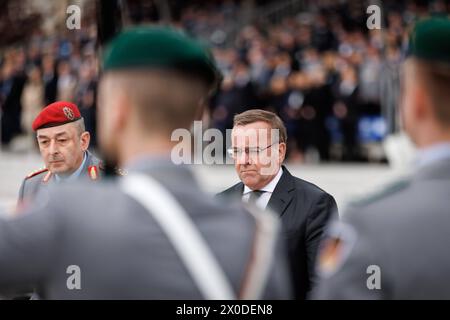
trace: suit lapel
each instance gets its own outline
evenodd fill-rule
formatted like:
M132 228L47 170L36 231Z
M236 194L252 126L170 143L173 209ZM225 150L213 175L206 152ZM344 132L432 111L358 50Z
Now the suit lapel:
M283 173L281 177L272 194L267 207L277 212L281 217L284 213L291 202L293 198L293 193L292 193L295 189L293 178L287 169L283 165L282 167Z
M242 197L244 189L244 185L241 181L240 183L236 184L233 188L231 192L232 193L232 197L236 197L238 199L242 199Z

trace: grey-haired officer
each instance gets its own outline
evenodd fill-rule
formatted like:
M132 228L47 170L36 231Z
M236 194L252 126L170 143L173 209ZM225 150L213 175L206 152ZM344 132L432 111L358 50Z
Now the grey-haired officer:
M186 167L174 165L170 158L171 150L178 142L171 141L171 133L178 128L189 129L193 120L200 116L208 92L217 85L218 72L208 52L199 44L174 30L157 27L137 27L123 32L115 38L105 52L102 75L99 86L98 107L99 141L107 168L119 166L128 170L127 175L119 180L104 179L98 183L77 183L65 184L48 192L48 199L13 220L0 220L0 292L17 289L31 285L38 285L40 298L127 299L204 299L265 298L282 299L290 297L290 282L276 218L273 214L248 211L237 205L219 205L201 191L192 174Z
M103 173L102 165L101 161L90 152L88 150L90 142L90 134L85 129L84 121L76 105L66 101L57 101L43 108L33 122L32 127L36 134L40 152L45 164L44 168L35 171L31 173L23 180L19 193L19 204L24 205L35 199L37 193L47 188L54 183L74 181L81 178L86 178L91 181L97 181Z
M323 277L314 297L322 299L450 299L450 257L448 253L450 240L450 83L450 20L446 18L430 18L417 23L411 35L409 55L404 64L403 75L403 88L401 108L405 129L418 148L417 168L411 177L393 184L382 193L374 195L354 205L344 216L344 221L331 226L319 258L319 270Z

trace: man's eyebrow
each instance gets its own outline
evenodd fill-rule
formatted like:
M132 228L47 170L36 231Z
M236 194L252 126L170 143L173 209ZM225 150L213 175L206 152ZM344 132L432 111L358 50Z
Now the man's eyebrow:
M48 136L40 134L41 135L37 135L37 138L40 139L51 139ZM55 137L60 137L64 135L68 135L68 133L64 131L65 132L60 132L55 135Z

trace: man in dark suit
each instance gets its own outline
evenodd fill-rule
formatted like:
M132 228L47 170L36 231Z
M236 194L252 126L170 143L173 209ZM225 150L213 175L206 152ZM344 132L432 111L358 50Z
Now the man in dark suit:
M304 299L315 283L314 267L317 250L326 224L333 215L337 215L337 208L334 198L323 190L311 183L293 176L289 172L282 164L286 153L286 129L280 118L274 113L262 110L252 109L235 116L232 134L232 146L228 152L235 162L235 167L241 181L218 195L219 198L226 199L234 198L251 203L262 209L268 208L277 213L281 218L289 250L289 255L296 299Z

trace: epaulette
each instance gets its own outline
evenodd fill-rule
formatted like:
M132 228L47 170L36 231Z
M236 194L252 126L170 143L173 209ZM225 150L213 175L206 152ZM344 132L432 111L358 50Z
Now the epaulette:
M39 169L35 171L34 171L28 175L27 175L25 179L29 179L35 176L44 172L48 171L48 169L46 168L41 168Z
M97 166L89 166L88 169L88 174L91 179L95 181L95 180L99 179L99 175L98 168Z
M126 176L128 174L127 170L120 168L116 167L118 168L115 168L115 173L119 176Z
M390 196L404 189L412 182L408 179L401 179L384 186L379 190L368 194L348 203L348 206L353 207L358 207L365 206L380 200L388 196Z
M118 176L126 176L128 174L127 170L117 167L114 168L114 173ZM105 169L106 169L103 161L100 161L98 165L98 166L101 171L105 171Z

